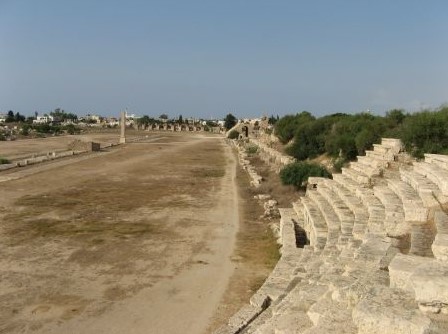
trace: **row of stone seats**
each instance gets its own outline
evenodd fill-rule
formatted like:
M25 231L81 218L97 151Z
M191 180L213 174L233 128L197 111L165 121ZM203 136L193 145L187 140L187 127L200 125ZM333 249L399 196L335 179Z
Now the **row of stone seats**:
M284 220L285 211L281 211L283 224L289 219L306 231L311 245L299 249L289 267L287 283L279 280L269 284L278 286L283 293L272 293L268 303L262 298L264 309L253 315L237 333L375 333L435 333L440 334L448 332L448 262L448 217L442 209L443 191L434 180L412 168L402 168L399 173L387 173L386 178L374 179L376 185L372 188L361 179L352 177L354 173L335 174L332 179L310 178L306 194L300 201L293 204L294 212L288 210ZM428 221L433 221L438 231L433 242L433 237L418 243L432 232L419 228L428 225ZM400 249L398 240L410 234L411 238L409 248ZM375 148L378 153L399 152L400 148L391 141L391 149L383 151ZM418 251L432 244L432 252L428 253ZM294 245L294 240L290 239L287 244ZM443 172L441 165L437 165Z
M342 173L357 182L363 184L370 184L372 176L373 177L381 176L383 172L395 158L398 153L402 150L402 146L400 140L389 138L383 138L381 144L374 144L374 149L366 152L366 156L358 156L357 161L350 164L350 168L343 168Z
M446 161L448 161L447 155L425 154L425 161L414 163L413 169L400 168L400 178L417 192L422 200L422 204L428 211L428 221L433 223L434 234L431 249L436 259L444 261L448 261L448 217L442 209L448 202L448 198L443 190L447 181L444 177L448 172ZM442 183L438 182L442 178ZM424 231L428 234L428 231Z
M238 333L272 334L277 333L345 333L349 334L360 333L376 333L380 331L388 333L437 333L437 325L431 319L420 312L411 292L389 286L389 277L388 272L359 260L348 261L344 258L327 256L323 251L315 250L311 247L305 247L297 257L295 274L285 294L274 300L260 313L239 330Z

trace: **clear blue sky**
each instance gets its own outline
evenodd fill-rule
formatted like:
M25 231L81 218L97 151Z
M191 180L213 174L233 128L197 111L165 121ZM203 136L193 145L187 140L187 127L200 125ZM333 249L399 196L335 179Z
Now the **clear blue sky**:
M413 111L428 107L436 107L448 101L448 1L442 0L342 0L276 1L252 0L200 1L28 0L0 0L0 113L11 109L30 116L36 110L43 113L58 107L80 115L93 112L105 115L116 115L127 106L131 112L156 116L166 112L171 116L224 117L229 111L240 117L260 115L264 113L281 115L306 110L318 115L339 112L356 112L369 109L378 114L397 107Z

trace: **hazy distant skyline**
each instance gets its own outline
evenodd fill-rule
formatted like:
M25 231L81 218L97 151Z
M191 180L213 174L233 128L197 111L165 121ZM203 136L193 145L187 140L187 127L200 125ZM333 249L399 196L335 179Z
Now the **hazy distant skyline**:
M166 113L171 117L223 117L230 112L239 117L255 117L264 114L284 115L306 110L318 116L336 112L352 113L369 110L379 115L393 108L404 108L409 112L448 103L448 20L448 2L440 0L420 1L415 0L265 1L114 1L0 0L0 112L11 110L29 115L48 112L58 107L77 114L96 113L107 116L117 116L120 110L127 108L133 113L154 116Z

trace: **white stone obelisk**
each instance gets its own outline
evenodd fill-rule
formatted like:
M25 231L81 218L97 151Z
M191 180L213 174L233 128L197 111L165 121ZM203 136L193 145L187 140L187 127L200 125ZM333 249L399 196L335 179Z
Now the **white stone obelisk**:
M120 144L126 143L125 131L126 123L126 115L125 111L123 111L121 112L120 123L121 130L120 137L120 141L119 139Z

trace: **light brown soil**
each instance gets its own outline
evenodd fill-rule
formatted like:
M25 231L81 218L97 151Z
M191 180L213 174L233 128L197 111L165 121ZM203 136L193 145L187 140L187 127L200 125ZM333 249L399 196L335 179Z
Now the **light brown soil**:
M231 279L223 298L215 315L214 320L210 329L215 329L226 322L228 318L238 311L241 306L248 304L251 297L261 286L276 264L279 258L279 248L272 231L269 225L269 221L260 217L264 211L261 203L254 199L253 197L256 192L250 185L249 177L246 171L239 166L236 175L240 199L240 225L237 237L236 247L232 257L232 260L236 265L234 274Z
M298 200L301 195L304 195L304 191L297 190L294 186L288 185L283 185L279 176L256 155L249 156L250 163L254 166L258 174L263 177L262 185L253 192L259 194L268 194L272 196L278 203L278 207L291 207L291 203Z
M205 331L220 304L230 278L237 269L232 283L248 295L268 271L274 260L271 256L260 255L246 275L239 276L240 266L257 256L258 248L270 242L268 233L261 244L256 239L249 253L233 254L239 220L238 198L235 184L236 160L229 147L217 136L164 134L157 141L123 145L108 153L73 159L65 164L53 164L30 168L30 172L15 180L0 183L0 333L34 332L39 333L201 333ZM238 249L243 250L241 232L247 238L261 226L254 222L240 231ZM247 301L224 300L223 308L236 309ZM251 279L249 274L258 273ZM244 219L250 210L243 213Z

